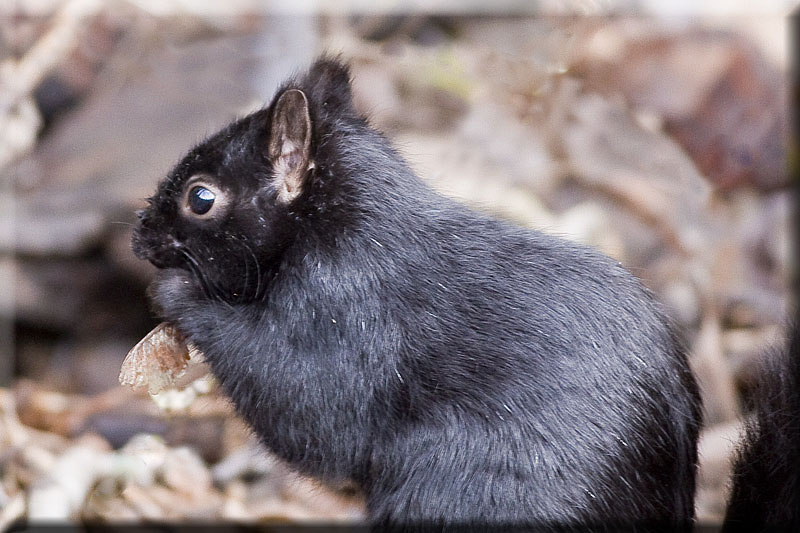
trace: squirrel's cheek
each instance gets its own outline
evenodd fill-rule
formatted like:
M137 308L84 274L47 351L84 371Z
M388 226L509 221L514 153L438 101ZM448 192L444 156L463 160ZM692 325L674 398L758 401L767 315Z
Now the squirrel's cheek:
M168 322L178 322L182 315L191 311L192 304L203 297L202 290L193 275L183 269L164 269L159 271L147 291L155 313Z

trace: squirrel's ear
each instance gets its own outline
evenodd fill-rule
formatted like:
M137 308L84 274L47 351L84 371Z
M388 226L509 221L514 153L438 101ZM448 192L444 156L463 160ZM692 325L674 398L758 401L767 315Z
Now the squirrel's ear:
M339 111L339 112L352 111L353 106L349 67L344 63L334 58L320 58L310 68L305 78L300 84L303 88L309 91L309 95L315 103L321 103L323 107L332 112Z
M306 175L314 165L310 154L311 138L311 122L307 97L300 89L288 89L281 94L272 110L271 123L268 145L268 156L274 170L279 200L288 203L302 192Z

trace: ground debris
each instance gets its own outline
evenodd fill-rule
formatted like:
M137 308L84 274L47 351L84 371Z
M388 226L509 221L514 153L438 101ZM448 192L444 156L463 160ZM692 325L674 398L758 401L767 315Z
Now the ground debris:
M313 521L354 523L364 518L363 501L349 489L330 488L294 473L259 445L243 423L231 424L236 418L229 403L223 402L227 420L216 419L228 435L220 452L222 459L215 464L208 462L193 446L185 444L170 445L159 435L140 433L116 450L106 440L96 433L84 433L70 439L31 427L19 420L15 391L0 388L0 504L0 525L8 525L21 518L34 523L94 521L111 522L138 520L207 522L233 520L290 523ZM31 412L48 404L40 400L31 400L30 396L41 395L59 403L65 413L75 406L98 404L97 399L60 395L54 391L27 390L26 417L40 423L51 415L37 417ZM244 464L241 457L258 458ZM214 405L206 401L206 408Z

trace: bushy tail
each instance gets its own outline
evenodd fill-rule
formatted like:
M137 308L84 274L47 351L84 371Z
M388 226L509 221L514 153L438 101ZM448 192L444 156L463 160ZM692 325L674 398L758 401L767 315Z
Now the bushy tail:
M800 333L796 324L792 330L789 348L767 361L763 368L759 386L755 396L754 417L749 423L734 466L732 493L729 501L723 528L723 533L769 531L800 531L800 349Z

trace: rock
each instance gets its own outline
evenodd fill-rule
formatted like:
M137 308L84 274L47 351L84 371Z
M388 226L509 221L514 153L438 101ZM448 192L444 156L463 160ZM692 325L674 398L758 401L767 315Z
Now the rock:
M569 164L583 184L597 191L613 196L661 231L664 239L684 253L698 254L709 238L704 234L709 228L704 214L710 198L711 189L679 146L664 136L646 130L640 126L624 106L592 93L579 96L571 106L571 116L562 133L563 144Z
M188 447L183 446L171 450L167 453L161 468L161 475L166 485L189 498L196 499L201 499L206 496L208 492L212 490L212 475L198 454Z
M7 499L0 498L0 530L7 531L9 530L11 526L24 517L26 510L26 502L25 497L22 493L18 493L13 498Z
M492 154L473 150L471 145L460 142L463 138L457 135L442 137L420 134L397 136L398 145L403 146L404 155L416 172L438 190L447 196L457 199L473 207L530 227L547 228L554 226L554 218L547 208L533 191L519 183L514 183L515 178L521 181L527 177L505 171L510 170L502 165L494 164Z
M669 316L675 319L676 322L685 328L695 328L699 325L701 309L701 303L696 290L688 280L677 277L677 278L667 282L660 292L661 301L670 309Z
M740 413L739 404L730 369L726 363L723 349L721 324L716 316L709 314L703 318L700 329L691 347L690 354L690 363L698 383L703 403L703 420L705 424L713 424L735 420Z
M166 508L165 502L159 501L156 495L158 491L157 487L152 487L144 488L137 485L129 484L122 490L121 495L126 505L130 507L136 514L139 519L154 521L164 520L169 518L176 519L181 515L175 510L171 511Z
M252 437L244 445L234 450L221 461L214 466L211 471L214 481L220 484L227 484L236 479L251 476L267 476L276 468L278 461L259 441Z
M120 453L128 457L133 458L144 467L137 470L136 476L131 480L137 484L145 487L154 484L158 473L163 466L169 453L169 449L163 439L157 436L145 433L141 433L131 438L125 446L121 448Z
M665 25L653 27L650 21L639 23L626 19L602 26L587 42L584 60L577 65L577 70L586 76L589 87L605 94L622 93L634 108L647 110L663 117L664 129L675 138L694 160L703 174L721 191L743 186L767 190L788 184L784 142L788 135L788 124L785 106L787 85L784 74L775 67L758 47L740 34L727 31L698 28L676 32ZM778 32L785 21L776 16L772 22ZM611 41L613 52L607 52Z
M574 206L559 215L553 227L547 230L580 243L592 246L623 263L627 263L624 244L619 233L615 231L614 226L611 222L609 213L596 202L584 202Z
M99 437L89 435L82 438L63 454L49 470L33 484L28 497L28 520L32 523L60 522L77 518L79 510L82 506L91 488L99 477L107 475L112 465L108 444Z
M728 497L733 453L743 433L743 425L741 421L735 421L715 425L705 428L701 433L698 449L699 460L697 490L695 502L697 513L697 521L701 524L718 524L722 522Z
M708 285L717 293L716 304L727 327L758 327L784 323L791 312L787 287L791 277L790 230L790 195L788 191L767 194L745 189L737 189L726 194L723 202L721 197L714 209L715 215L725 227L725 231L719 234L707 255L713 259L711 274Z

